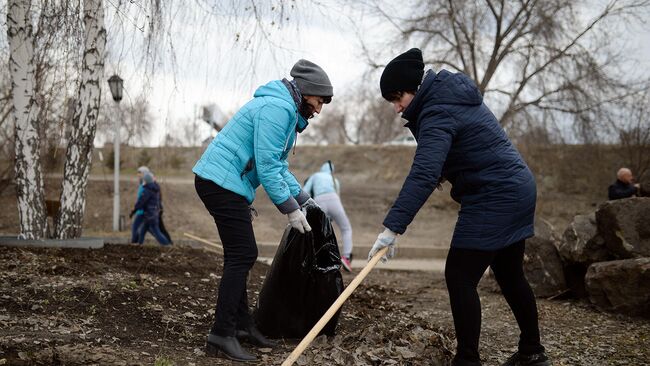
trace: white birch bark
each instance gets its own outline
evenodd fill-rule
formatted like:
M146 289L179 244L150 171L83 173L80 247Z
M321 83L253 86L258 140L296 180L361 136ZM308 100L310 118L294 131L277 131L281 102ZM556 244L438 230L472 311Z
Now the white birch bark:
M81 237L84 216L87 181L92 159L92 154L101 97L101 89L100 84L103 80L104 56L106 41L106 32L104 22L103 0L84 0L84 16L85 36L84 53L82 67L82 75L71 125L71 133L66 153L66 159L60 200L61 205L55 226L55 236L61 239Z
M15 171L18 209L20 224L20 237L26 239L40 239L46 235L46 215L44 201L43 179L40 159L39 116L39 106L35 100L34 51L33 27L31 21L31 0L8 0L7 31L10 49L9 63L12 86L13 112L15 125Z

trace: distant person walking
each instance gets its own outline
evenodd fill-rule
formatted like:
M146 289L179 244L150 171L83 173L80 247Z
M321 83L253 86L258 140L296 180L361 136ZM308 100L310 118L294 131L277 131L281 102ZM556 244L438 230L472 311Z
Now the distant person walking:
M173 240L172 240L170 235L165 226L163 219L164 207L163 203L162 188L160 191L160 201L159 222L159 228L161 233L166 237L170 244L173 244ZM155 175L154 177L154 181L156 181Z
M299 134L306 128L310 119L332 100L333 88L325 71L317 65L307 60L299 60L290 71L293 80L276 80L259 87L254 94L254 98L243 106L228 122L212 141L194 167L196 192L215 221L224 250L224 266L218 292L214 322L207 339L206 352L210 355L224 354L229 359L240 361L257 361L256 357L241 347L239 340L263 347L273 347L275 343L265 338L255 326L249 313L246 284L249 271L256 261L258 251L254 234L250 206L254 200L257 187L261 184L269 197L281 213L287 215L290 226L302 233L312 231L301 208L314 202L297 181L288 168L287 158Z
M341 260L343 267L346 271L351 272L351 265L353 245L352 240L352 228L339 196L340 194L340 185L339 180L334 177L334 166L329 160L321 166L320 171L310 176L304 185L303 189L310 194L325 213L331 219L339 226L343 239L343 248Z
M613 184L609 186L608 191L608 200L614 200L638 196L640 191L640 184L635 182L635 180L631 170L627 168L623 167L618 170L617 175L617 180Z
M407 227L434 190L445 179L452 184L451 197L461 205L445 267L445 276L456 334L457 350L451 365L460 366L480 366L479 341L481 326L481 306L477 288L478 282L488 267L492 268L497 282L517 321L520 332L518 350L502 365L513 366L549 366L550 362L540 341L536 300L523 271L525 240L534 234L534 217L536 202L536 183L533 175L489 108L483 102L483 97L474 82L464 74L429 70L425 74L422 54L419 49L413 48L391 60L384 69L380 79L381 95L393 105L396 113L401 113L417 142L414 159L409 173L396 199L383 222L385 229L378 237L369 254L370 259L380 248L389 247L388 257L393 257L397 235L405 233Z
M140 209L135 211L132 216L131 239L131 243L138 243L139 239L140 232L144 219L144 209ZM144 174L150 172L149 168L145 166L140 166L137 170L138 184L138 188L137 192L136 201L142 196L144 189L144 182L143 180Z
M160 190L159 186L155 181L153 176L149 171L143 174L143 193L138 199L133 210L131 212L130 216L134 215L139 210L143 210L143 223L139 233L138 243L143 244L145 236L148 231L151 232L158 242L163 245L169 245L170 242L166 236L161 233L159 226L160 202Z

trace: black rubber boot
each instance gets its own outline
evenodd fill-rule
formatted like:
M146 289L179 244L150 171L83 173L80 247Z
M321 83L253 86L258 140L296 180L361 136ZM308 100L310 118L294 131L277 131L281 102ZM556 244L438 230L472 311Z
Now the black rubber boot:
M545 352L542 352L530 355L526 355L516 352L501 365L504 366L550 366L551 364Z
M480 361L469 361L460 359L456 357L452 360L451 366L480 366L482 365Z
M246 329L241 329L236 331L236 337L241 341L246 342L250 344L255 346L268 348L272 348L277 346L277 342L270 340L263 335L255 326L251 326Z
M257 361L257 358L242 348L236 337L230 336L227 337L210 334L209 333L206 344L206 354L216 357L222 354L227 358L235 361L250 362Z

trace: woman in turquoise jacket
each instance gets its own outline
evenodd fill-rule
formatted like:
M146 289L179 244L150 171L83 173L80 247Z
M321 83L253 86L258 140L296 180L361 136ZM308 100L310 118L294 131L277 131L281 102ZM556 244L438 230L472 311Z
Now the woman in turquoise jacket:
M333 89L327 74L318 65L306 60L300 60L293 67L290 74L294 79L290 81L286 79L272 81L258 88L253 99L243 106L225 126L208 147L194 167L196 191L215 221L224 250L224 267L218 293L214 323L207 338L206 352L211 355L222 353L228 358L240 361L255 361L256 357L242 348L238 341L242 340L258 346L267 347L275 345L256 329L249 314L246 286L247 276L257 257L257 248L252 225L250 206L254 200L256 188L261 184L274 204L282 214L286 214L292 227L302 232L312 231L301 209L310 198L288 169L287 156L294 145L298 134L307 127L309 119L331 100Z

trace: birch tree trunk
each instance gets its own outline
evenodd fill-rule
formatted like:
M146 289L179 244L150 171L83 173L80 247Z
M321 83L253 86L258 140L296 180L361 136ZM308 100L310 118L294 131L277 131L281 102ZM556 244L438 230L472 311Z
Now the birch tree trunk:
M46 235L46 215L44 201L43 179L40 159L39 116L39 107L35 98L34 38L31 20L31 0L8 0L7 31L10 49L9 65L12 85L13 111L15 126L15 169L18 209L20 224L20 237L26 239L40 239Z
M106 32L104 24L104 12L102 0L84 0L84 16L85 36L84 53L82 67L82 75L71 125L71 133L66 153L66 159L60 200L61 204L55 227L55 236L61 239L81 237L82 229L87 183L92 157L93 145L100 105L101 95L100 83L103 77L104 63L104 54L106 42Z

